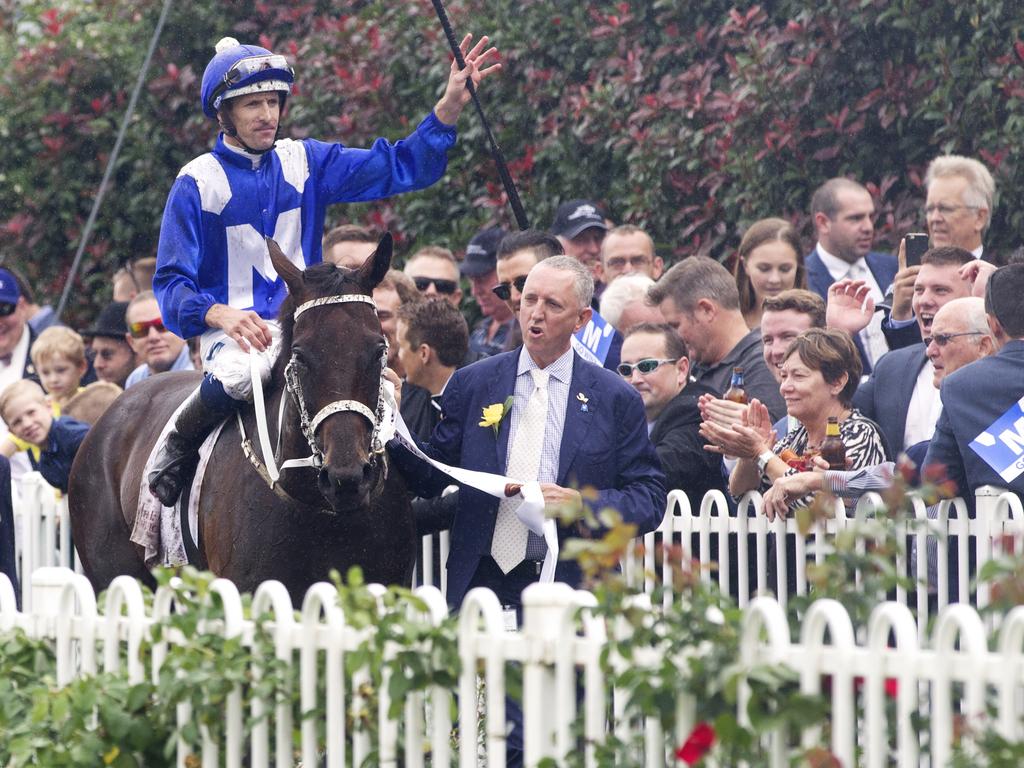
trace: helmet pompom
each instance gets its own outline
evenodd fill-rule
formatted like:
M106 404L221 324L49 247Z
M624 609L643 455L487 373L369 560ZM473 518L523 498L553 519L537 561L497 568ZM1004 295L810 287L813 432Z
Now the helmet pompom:
M215 52L219 54L234 47L236 47L240 45L239 41L232 37L224 37L215 45Z

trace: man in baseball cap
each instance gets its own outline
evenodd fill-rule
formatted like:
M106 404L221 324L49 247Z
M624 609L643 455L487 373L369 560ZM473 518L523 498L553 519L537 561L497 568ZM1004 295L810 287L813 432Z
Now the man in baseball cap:
M24 298L20 292L16 278L9 270L0 267L0 390L12 382L24 377L38 381L29 354L30 347L36 336L28 325Z
M464 259L460 266L461 275L470 281L472 295L480 307L483 317L471 330L469 341L470 351L478 357L487 357L505 350L509 335L516 322L509 307L494 294L492 289L498 282L496 267L496 256L499 243L507 233L499 227L490 227L480 231L469 241Z
M595 203L581 199L573 199L558 206L550 231L561 242L566 254L575 258L591 270L597 283L602 276L600 253L601 245L608 227L603 212Z

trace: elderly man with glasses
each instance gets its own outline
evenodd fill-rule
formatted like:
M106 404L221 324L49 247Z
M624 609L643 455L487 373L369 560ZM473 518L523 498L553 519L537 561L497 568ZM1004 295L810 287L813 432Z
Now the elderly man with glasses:
M984 258L983 236L991 221L995 188L994 181L988 169L977 160L957 155L947 155L935 158L929 165L925 177L927 193L925 214L931 247L954 246L971 252L975 258Z

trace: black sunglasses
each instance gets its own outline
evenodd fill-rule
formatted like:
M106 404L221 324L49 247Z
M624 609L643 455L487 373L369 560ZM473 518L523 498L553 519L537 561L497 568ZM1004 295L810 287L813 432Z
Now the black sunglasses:
M927 347L934 341L940 347L944 347L948 344L955 338L966 336L985 335L981 332L975 331L965 332L946 334L936 334L932 336L923 338L922 341Z
M16 303L0 302L0 317L7 317L14 313L16 309L17 305Z
M511 287L514 286L519 293L523 293L527 276L523 275L516 278L510 282L502 282L492 287L492 292L500 299L504 301L510 300L511 296Z
M433 284L437 293L445 295L450 295L454 293L458 287L457 281L427 277L415 277L413 279L417 289L421 292L425 292Z

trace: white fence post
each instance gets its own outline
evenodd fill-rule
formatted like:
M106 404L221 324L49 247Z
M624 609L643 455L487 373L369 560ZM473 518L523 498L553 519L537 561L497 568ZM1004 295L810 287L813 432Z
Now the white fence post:
M526 643L526 653L523 663L524 766L533 767L543 758L550 757L560 760L562 756L555 753L560 719L575 713L575 679L565 681L571 691L558 690L553 663L563 627L572 619L568 616L574 603L574 590L564 583L533 583L525 589L522 596L524 617L523 635ZM572 706L567 700L572 698Z

